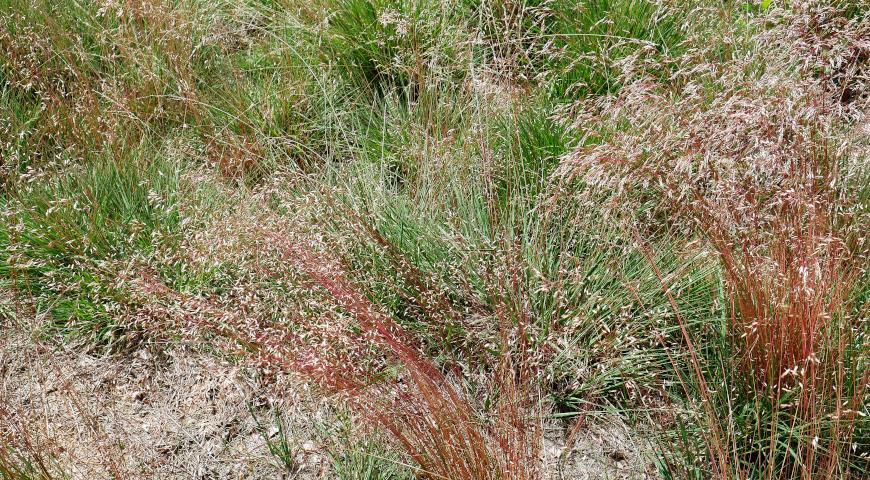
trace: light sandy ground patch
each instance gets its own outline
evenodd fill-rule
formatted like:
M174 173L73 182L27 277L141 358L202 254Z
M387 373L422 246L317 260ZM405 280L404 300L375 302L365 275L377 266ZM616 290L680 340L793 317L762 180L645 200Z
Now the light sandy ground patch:
M334 478L318 427L336 421L323 401L315 400L302 384L277 390L274 379L267 383L258 372L192 348L177 346L159 354L145 349L120 357L100 357L40 343L7 324L4 328L8 334L0 346L0 397L10 415L2 421L4 434L27 435L34 446L56 459L64 471L74 479L129 478L180 479L309 479ZM554 422L547 429L542 450L548 479L652 479L638 436L617 419L593 421L579 430L570 452L565 452L566 431ZM275 444L284 435L291 450L289 466L270 453L266 438Z

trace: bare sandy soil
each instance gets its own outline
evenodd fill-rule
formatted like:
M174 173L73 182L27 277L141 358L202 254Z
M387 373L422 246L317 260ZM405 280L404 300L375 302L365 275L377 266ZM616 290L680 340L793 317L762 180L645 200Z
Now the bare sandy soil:
M315 398L304 386L287 379L264 378L262 373L190 347L178 346L158 352L143 349L120 358L96 356L35 340L22 327L6 323L0 347L0 401L5 402L7 414L0 426L6 434L27 442L48 454L74 479L129 478L179 479L333 479L323 427L335 422L336 412L323 401ZM572 450L565 453L567 432L555 423L547 428L542 453L549 479L639 479L654 478L639 437L616 418L589 422L577 432ZM276 445L279 437L286 437L292 449L292 465L290 469L269 451L267 439Z

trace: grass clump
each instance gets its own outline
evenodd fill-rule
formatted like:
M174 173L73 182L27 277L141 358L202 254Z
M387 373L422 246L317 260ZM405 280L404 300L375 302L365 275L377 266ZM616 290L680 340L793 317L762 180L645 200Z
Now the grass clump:
M693 352L682 378L688 408L700 416L698 429L684 437L690 466L682 474L701 477L850 478L866 469L866 455L857 450L868 440L854 437L866 406L867 365L854 354L864 347L863 300L854 296L861 289L869 251L861 233L868 224L865 205L853 202L853 190L843 186L863 170L854 159L866 156L862 149L831 151L831 143L843 144L837 135L851 127L827 85L811 76L792 78L770 68L758 77L744 63L752 60L735 60L728 74L690 80L686 88L714 88L715 97L680 95L676 101L656 88L638 83L632 93L642 104L628 104L604 114L632 124L628 131L595 148L580 152L565 165L578 165L588 183L604 189L628 185L632 193L654 184L661 207L690 232L694 231L720 261L724 288L720 307L725 316L724 331L718 336L692 335L684 328L686 348ZM781 68L793 75L792 53L784 53ZM687 321L677 304L672 305L681 326ZM765 82L766 75L776 76L778 82ZM662 277L663 288L672 288ZM729 380L719 388L722 376ZM629 207L643 211L635 202Z
M100 157L85 167L68 166L65 175L35 171L21 180L21 186L3 198L4 225L0 229L0 241L4 252L0 265L15 287L32 293L46 301L61 331L74 332L106 343L119 332L118 319L111 310L124 303L124 294L113 278L125 262L144 259L172 246L180 227L181 217L177 208L181 185L178 171L165 161L150 162Z
M555 25L552 32L558 49L554 64L548 69L555 74L549 82L552 97L569 99L591 94L598 95L615 93L620 87L621 63L631 56L640 55L648 72L666 78L669 71L669 59L682 52L686 25L682 19L683 11L660 3L646 0L594 0L583 2L556 3L552 8L556 13Z
M444 79L461 80L453 77L463 71L457 66L464 54L455 29L462 28L461 19L451 2L436 3L414 0L381 1L359 0L347 0L339 3L334 14L327 19L329 25L326 31L328 60L335 63L335 68L353 88L380 95L390 90L398 90L404 98L413 99L422 91Z
M414 478L414 472L403 458L397 455L375 436L370 434L362 435L354 431L350 418L346 418L333 427L325 429L321 434L327 444L327 450L334 473L338 479L346 480L409 480Z

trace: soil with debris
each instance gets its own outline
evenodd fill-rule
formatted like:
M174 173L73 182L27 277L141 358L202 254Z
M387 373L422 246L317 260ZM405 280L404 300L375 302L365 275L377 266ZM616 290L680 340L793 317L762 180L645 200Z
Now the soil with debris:
M4 338L0 342L0 403L5 403L5 416L1 416L0 434L35 446L74 479L128 478L182 479L318 479L333 478L318 426L329 423L334 413L324 401L317 399L302 385L275 387L275 378L266 379L262 373L190 347L177 346L157 354L145 349L125 356L96 356L40 341L6 326ZM566 452L566 430L555 423L547 428L542 451L548 479L646 479L654 477L639 436L618 419L591 421L574 435L573 447ZM291 435L294 447L291 461L285 463L268 448L277 435Z

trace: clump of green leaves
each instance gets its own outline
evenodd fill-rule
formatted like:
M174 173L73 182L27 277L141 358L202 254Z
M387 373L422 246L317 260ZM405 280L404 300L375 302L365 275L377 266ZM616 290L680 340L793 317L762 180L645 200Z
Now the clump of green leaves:
M463 49L458 34L462 27L462 19L449 2L439 4L418 0L340 0L335 13L327 18L329 25L326 31L326 52L336 71L355 88L380 95L395 88L412 100L421 90L437 84L444 79L461 80Z
M19 186L2 199L3 224L0 228L0 245L4 246L0 260L0 272L17 288L30 291L46 301L61 329L91 335L105 342L117 334L118 320L111 311L124 301L123 289L118 289L115 276L121 263L137 258L144 258L177 242L181 218L177 208L181 186L180 171L167 161L149 160L134 153L119 160L101 156L84 166L67 166L62 174L52 171L34 172L21 178Z

